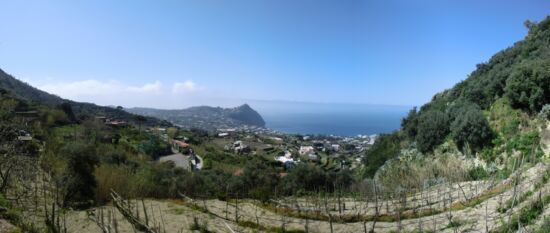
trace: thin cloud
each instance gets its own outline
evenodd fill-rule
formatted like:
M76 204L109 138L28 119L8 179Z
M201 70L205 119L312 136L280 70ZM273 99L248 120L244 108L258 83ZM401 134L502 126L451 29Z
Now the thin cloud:
M143 86L137 87L131 86L127 88L127 90L135 92L144 93L160 93L162 90L162 86L161 82L157 81L156 81L153 83L144 84Z
M49 93L57 95L63 98L77 101L90 102L102 105L142 106L171 108L169 107L183 107L183 105L195 105L201 103L203 97L208 97L207 93L202 92L205 88L190 80L172 83L171 85L164 85L162 82L158 81L136 85L122 82L115 80L103 81L92 79L64 82L60 81L54 82L50 80L46 82L43 80L27 79L27 82L36 87ZM165 101L180 95L185 95L187 100L172 103Z
M51 84L39 85L38 88L47 92L61 96L67 98L73 98L81 96L113 95L121 90L121 84L115 81L102 82L95 80L82 80L84 81L65 82L67 83L61 82Z
M71 99L79 99L79 97L88 96L94 97L95 96L108 96L124 94L147 94L162 93L162 83L158 81L151 83L147 83L140 86L132 86L116 81L101 81L90 79L91 80L86 80L70 82L60 82L41 85L37 85L38 88L47 92Z
M203 88L198 86L197 84L190 80L187 80L183 82L178 82L174 83L172 90L173 93L188 93L195 92L199 90L202 90Z

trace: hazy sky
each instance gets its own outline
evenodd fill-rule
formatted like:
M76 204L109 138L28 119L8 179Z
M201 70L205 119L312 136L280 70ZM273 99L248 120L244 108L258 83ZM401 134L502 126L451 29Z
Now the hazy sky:
M202 104L225 105L247 100L282 100L316 102L368 103L402 105L419 105L426 102L436 93L467 77L477 63L487 61L491 55L523 38L527 32L522 23L527 19L540 22L550 11L550 1L523 0L391 1L320 0L226 1L222 0L140 1L72 1L2 1L0 18L0 68L33 85L66 98L106 105L141 106L171 108Z

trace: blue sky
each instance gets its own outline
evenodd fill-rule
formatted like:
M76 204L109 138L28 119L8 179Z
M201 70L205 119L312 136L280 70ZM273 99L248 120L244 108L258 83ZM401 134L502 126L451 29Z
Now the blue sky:
M550 11L550 1L524 0L475 1L471 0L450 1L428 0L414 1L298 0L256 1L186 0L182 1L3 1L0 17L0 68L33 85L66 98L105 105L142 106L164 108L177 108L202 104L223 106L253 100L277 100L328 103L357 103L403 105L420 105L426 102L436 93L466 78L478 63L487 61L491 55L523 38L527 32L522 23L526 20L541 21Z

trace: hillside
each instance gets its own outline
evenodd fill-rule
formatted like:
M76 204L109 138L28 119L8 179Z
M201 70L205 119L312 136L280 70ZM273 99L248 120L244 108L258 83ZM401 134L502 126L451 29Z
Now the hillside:
M125 111L112 107L100 106L90 103L85 103L64 99L58 96L47 93L19 80L0 69L0 89L2 89L9 92L15 96L21 99L47 105L51 107L57 107L65 103L69 103L71 106L73 111L77 118L81 118L97 116L104 116L108 118L127 121L128 122L135 122L137 118L136 114L131 114ZM145 124L150 125L163 125L168 126L171 124L148 116L145 120Z
M477 68L469 77L452 88L437 94L426 105L411 110L398 131L377 137L375 143L365 151L359 150L352 144L336 144L328 138L253 132L237 132L226 137L217 137L199 130L137 126L111 127L96 119L93 110L106 111L106 107L70 102L82 120L72 120L61 99L35 89L4 74L1 81L0 107L0 227L5 220L17 227L16 232L223 232L500 232L550 232L550 35L550 17L538 24L528 23L529 32L525 39L497 54ZM248 105L228 109L203 106L180 110L128 109L135 113L161 117L187 127L230 127L250 124L260 127L265 124L261 116ZM184 167L158 159L168 155L177 155L186 157L190 166ZM191 169L193 163L202 163L200 169ZM357 164L347 165L351 156ZM284 156L284 162L275 159Z
M363 174L372 178L380 167L388 161L401 156L404 151L418 150L422 155L435 155L444 147L454 149L460 154L473 156L483 161L489 167L494 167L512 169L506 163L510 161L509 154L512 148L518 149L518 142L534 143L530 149L522 152L540 153L538 128L542 127L548 115L550 99L550 17L537 24L527 21L525 25L529 31L524 40L520 41L496 54L488 61L477 65L477 69L464 80L451 88L435 95L432 100L419 109L415 108L410 111L407 117L402 120L402 129L392 134L384 135L366 156ZM508 154L502 154L502 150L508 150Z
M203 106L191 107L186 109L172 110L166 110L147 108L130 108L125 110L131 113L154 117L165 120L184 128L199 128L207 130L212 130L224 128L230 128L246 126L265 127L265 122L259 113L253 109L247 104L245 104L234 108L227 108Z

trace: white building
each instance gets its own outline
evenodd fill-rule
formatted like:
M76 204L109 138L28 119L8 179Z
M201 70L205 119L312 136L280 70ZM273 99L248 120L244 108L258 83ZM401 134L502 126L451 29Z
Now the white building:
M299 150L299 154L302 155L309 154L314 152L314 150L313 146L301 146Z

